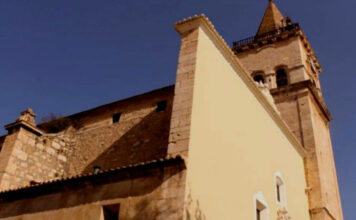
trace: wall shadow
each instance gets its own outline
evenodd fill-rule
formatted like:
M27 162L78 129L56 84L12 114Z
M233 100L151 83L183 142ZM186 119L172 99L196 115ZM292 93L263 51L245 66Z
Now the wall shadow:
M162 199L161 190L156 191L164 182L169 181L173 178L176 182L176 175L186 168L182 160L176 160L171 162L145 166L127 170L109 175L102 175L94 176L90 179L84 179L80 182L76 181L75 182L69 181L57 184L46 185L31 189L25 190L4 196L0 197L0 218L12 217L27 214L34 214L48 211L63 210L74 207L78 207L89 204L116 199L118 203L125 202L125 198L130 198L130 202L133 206L129 208L138 212ZM134 204L132 198L136 198ZM95 206L100 206L100 204L95 204Z
M110 146L93 161L86 166L82 173L88 173L93 172L93 168L97 167L103 170L129 165L152 160L164 157L167 155L168 142L170 125L171 109L168 109L163 112L158 112L154 111L145 116L142 120L130 129Z

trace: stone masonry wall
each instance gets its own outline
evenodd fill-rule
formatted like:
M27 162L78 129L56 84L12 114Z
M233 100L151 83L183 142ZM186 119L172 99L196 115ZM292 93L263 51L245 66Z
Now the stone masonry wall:
M300 45L300 41L295 38L292 38L286 41L273 44L260 48L237 54L238 57L243 64L246 69L252 74L254 72L263 71L266 75L275 74L276 68L281 67L287 67L289 78L290 83L293 83L305 80L309 78L305 69L305 61L302 55L302 46ZM277 86L273 83L271 83L275 85L270 88L274 88Z
M67 163L67 150L63 141L59 137L43 136L39 136L21 127L15 134L9 136L5 141L4 152L0 154L0 160L7 163L2 164L1 170L2 170L1 184L0 188L3 189L18 187L48 180L62 177L68 169Z
M13 131L5 137L2 151L0 155L0 190L19 187L44 181L93 172L95 167L104 170L165 157L167 153L170 122L172 107L174 86L170 86L155 91L121 101L112 103L90 110L70 116L46 125L46 130L51 130L50 126L66 125L61 131L54 133L44 133L40 134L23 126ZM157 112L157 102L166 101L166 107L161 111ZM112 116L117 113L121 113L120 120L114 124ZM36 129L43 129L44 125L39 125Z
M102 107L77 116L73 116L80 127L75 130L73 129L63 133L71 140L68 147L71 151L68 157L68 162L70 167L68 176L79 174L93 172L95 167L103 170L151 160L167 156L168 139L173 97L173 85L146 95L127 100L122 101ZM157 112L157 103L161 101L167 101L167 105L165 111ZM114 113L121 113L120 120L114 124L112 118Z
M175 155L179 154L187 157L190 137L190 129L192 106L193 100L194 78L194 74L196 62L195 56L196 57L198 42L199 28L191 29L185 33L181 33L181 43L177 71L175 93L169 139L169 146L168 153L171 155Z
M317 161L320 173L321 187L324 199L324 204L328 209L331 214L338 219L342 219L341 204L339 195L338 184L335 166L334 162L334 158L329 128L329 122L325 120L320 110L316 106L316 102L311 105L311 114L313 118L313 128L316 132L314 137L315 139L315 154L317 154ZM312 98L309 102L313 102Z

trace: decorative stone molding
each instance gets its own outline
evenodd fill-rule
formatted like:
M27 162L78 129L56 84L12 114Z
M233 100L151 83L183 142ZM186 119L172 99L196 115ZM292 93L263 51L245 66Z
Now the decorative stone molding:
M21 116L15 120L17 121L15 122L19 122L24 121L30 124L35 126L36 125L35 120L36 115L31 108L26 109L25 111L21 112Z
M33 110L29 108L22 112L21 111L21 116L17 118L15 122L7 125L5 125L5 129L8 130L9 134L10 134L16 131L21 127L26 129L26 130L30 131L39 136L41 136L43 133L40 129L36 127L35 119L36 115L33 111Z

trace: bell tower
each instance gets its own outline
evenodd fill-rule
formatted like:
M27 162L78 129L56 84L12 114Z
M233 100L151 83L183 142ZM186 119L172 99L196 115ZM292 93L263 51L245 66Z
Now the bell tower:
M283 119L304 147L308 154L304 161L307 186L306 192L308 195L311 220L342 220L343 217L333 153L332 145L330 137L329 122L333 119L327 108L322 95L319 78L322 68L307 38L298 23L293 22L289 17L284 17L273 1L269 0L268 6L255 36L242 40L233 43L233 50L255 81L261 81L267 85L278 109Z

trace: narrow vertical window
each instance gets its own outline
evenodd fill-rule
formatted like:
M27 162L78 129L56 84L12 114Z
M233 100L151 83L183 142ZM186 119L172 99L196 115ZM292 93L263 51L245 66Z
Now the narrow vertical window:
M266 220L268 219L268 215L267 208L261 201L257 200L256 201L256 220Z
M257 220L261 220L261 209L260 211L257 207L256 212L256 218Z
M161 101L157 103L157 106L156 111L159 112L165 111L167 106L167 101L165 100L166 101Z
M119 212L120 204L115 204L111 205L107 205L103 206L103 210L104 220L119 220Z
M277 192L277 201L280 202L281 202L281 199L280 194L281 196L280 189L280 185L278 184L276 184Z
M280 87L287 86L288 84L288 79L287 74L285 70L286 69L281 68L276 71L276 80L278 89Z
M121 113L115 113L112 117L112 122L114 123L118 123L119 122L121 117Z
M286 206L286 191L285 184L281 176L276 176L276 198L278 203L283 206Z

